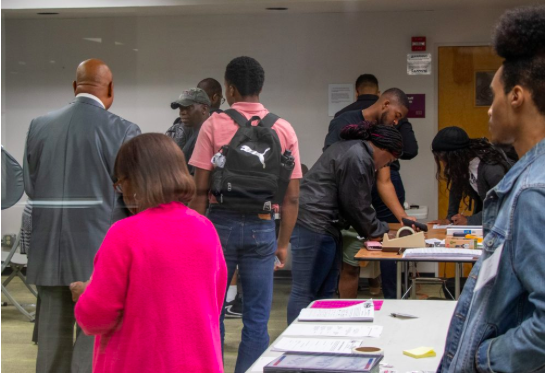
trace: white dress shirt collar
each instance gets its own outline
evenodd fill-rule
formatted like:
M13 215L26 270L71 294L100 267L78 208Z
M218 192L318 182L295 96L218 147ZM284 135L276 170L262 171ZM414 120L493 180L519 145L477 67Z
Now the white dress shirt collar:
M84 97L92 99L96 101L105 109L105 107L101 100L97 97L91 94L85 93L81 93L76 95L76 99L78 97Z

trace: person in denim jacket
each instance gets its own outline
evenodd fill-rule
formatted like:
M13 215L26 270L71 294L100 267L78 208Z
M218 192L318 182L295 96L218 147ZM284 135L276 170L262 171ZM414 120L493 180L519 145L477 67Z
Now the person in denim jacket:
M505 60L492 81L493 102L489 111L491 136L495 142L513 145L520 159L497 186L488 192L484 203L483 226L485 236L483 254L473 269L459 300L450 325L444 355L437 372L545 372L545 158L545 27L545 6L514 9L505 13L497 26L494 41L495 51Z

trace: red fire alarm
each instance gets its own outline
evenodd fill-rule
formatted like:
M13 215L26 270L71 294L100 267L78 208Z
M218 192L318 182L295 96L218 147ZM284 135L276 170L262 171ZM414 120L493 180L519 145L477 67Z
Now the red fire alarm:
M412 37L411 39L411 43L412 51L426 51L426 37L420 37Z

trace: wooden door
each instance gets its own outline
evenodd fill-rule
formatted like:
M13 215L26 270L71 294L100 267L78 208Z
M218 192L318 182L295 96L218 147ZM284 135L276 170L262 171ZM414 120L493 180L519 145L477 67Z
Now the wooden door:
M502 59L498 57L490 46L469 46L465 47L439 47L438 54L438 130L450 126L457 126L463 128L468 134L470 138L489 137L488 130L488 112L490 100L487 80L491 80L495 72L501 65ZM438 205L440 219L446 218L448 209L448 194L445 184L442 180L439 184ZM439 264L439 275L450 277L454 275L454 269L452 265ZM464 269L464 275L472 266L468 265Z

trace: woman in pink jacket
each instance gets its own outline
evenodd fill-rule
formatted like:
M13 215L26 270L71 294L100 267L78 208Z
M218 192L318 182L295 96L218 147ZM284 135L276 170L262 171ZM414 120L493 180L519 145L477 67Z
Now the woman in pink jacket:
M85 288L74 308L77 322L86 334L96 336L93 363L93 372L223 372L219 322L227 281L226 267L219 238L211 222L185 205L194 195L195 185L188 172L182 151L169 137L159 134L143 134L132 139L122 146L116 160L114 170L117 181L114 186L134 215L112 225L96 255L93 276L88 283L74 283L71 287L76 296Z

